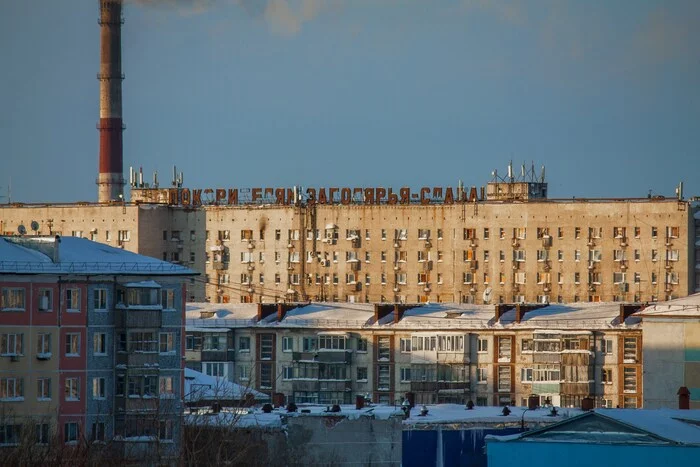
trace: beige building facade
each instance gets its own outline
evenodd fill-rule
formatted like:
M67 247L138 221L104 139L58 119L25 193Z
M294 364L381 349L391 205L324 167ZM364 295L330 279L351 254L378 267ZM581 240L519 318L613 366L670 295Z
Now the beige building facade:
M37 233L81 236L150 256L187 265L203 274L188 285L188 301L269 303L282 301L417 302L498 303L520 302L655 301L685 296L700 289L696 265L700 264L700 232L692 203L665 198L610 200L509 200L414 204L247 204L189 207L166 205L167 199L155 199L153 204L141 203L126 204L14 205L0 207L1 232L15 235L22 224L31 235L30 225L36 221Z

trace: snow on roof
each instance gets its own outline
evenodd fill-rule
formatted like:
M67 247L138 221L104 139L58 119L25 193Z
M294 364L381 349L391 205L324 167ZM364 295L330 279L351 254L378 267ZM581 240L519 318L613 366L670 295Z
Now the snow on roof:
M501 324L517 328L529 328L535 326L549 328L555 327L564 329L569 328L607 328L619 325L620 303L614 302L601 302L595 303L580 302L569 304L550 304L542 308L529 311L524 315L520 323L515 322L515 309L507 311L501 318ZM624 324L629 327L639 325L640 319L636 316L629 316Z
M644 309L639 315L644 319L658 317L673 317L677 316L694 317L700 317L700 292L692 295L663 302L657 303Z
M270 400L268 395L248 387L225 380L207 375L185 367L185 402L195 402L205 400L244 400L247 394L252 394L256 400Z
M196 275L197 272L185 267L78 237L0 237L0 273L13 274L84 274L97 275L104 274L143 275ZM55 254L57 261L53 262Z
M471 410L467 410L464 405L452 404L440 404L438 405L427 405L428 413L424 416L419 415L423 405L416 405L412 410L409 418L402 423L408 425L459 423L482 423L486 424L509 423L516 423L520 425L524 413L524 423L553 423L583 413L578 409L560 409L556 417L550 416L550 410L545 408L534 410L529 410L525 407L515 407L509 406L511 413L507 416L503 416L503 407L490 406L486 407L476 406Z
M669 440L679 443L700 445L700 410L646 409L631 410L627 409L602 409L596 410L597 414L619 421Z
M374 326L389 326L401 329L445 330L460 329L555 329L561 331L607 329L619 327L620 303L591 303L551 304L525 313L520 323L515 322L515 307L508 309L496 322L494 305L480 305L445 303L414 305L404 311L402 318L398 323L394 323L394 314L390 312L374 323L374 304L337 303L333 302L301 305L286 312L283 320L278 323L276 312L257 322L257 304L231 304L187 303L187 327L248 327L252 326L301 327L320 327L328 329L368 328ZM641 320L637 312L626 319L623 327L640 327Z
M255 323L257 316L257 305L253 304L241 304L201 303L187 303L186 308L186 325L189 330L192 327L228 327L249 326Z
M624 424L662 439L674 443L700 446L700 410L644 409L598 409L581 414L578 418L587 417L603 417ZM587 431L572 429L566 432L567 424L574 420L566 420L557 425L556 431L564 433L571 442L578 442L582 440L605 443L610 442L635 443L639 438L639 434L631 433L622 433L619 429L613 428L608 431ZM526 439L541 433L548 433L550 427L534 431L506 436L488 436L487 440L506 442L521 439ZM533 438L534 441L546 441L546 438Z
M374 306L370 304L334 303L315 303L294 308L286 312L282 325L289 325L304 326L313 325L327 327L360 327L369 324L374 316Z

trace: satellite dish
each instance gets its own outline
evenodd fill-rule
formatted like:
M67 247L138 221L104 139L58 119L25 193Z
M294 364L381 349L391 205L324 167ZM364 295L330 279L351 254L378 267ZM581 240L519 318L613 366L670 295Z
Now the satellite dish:
M27 232L26 227L22 224L20 224L17 229L18 233L21 235L25 235Z
M30 225L31 226L31 230L35 232L36 233L39 229L39 223L36 221L32 221Z
M487 287L484 291L482 297L485 304L488 304L490 301L492 292L492 288L491 287Z

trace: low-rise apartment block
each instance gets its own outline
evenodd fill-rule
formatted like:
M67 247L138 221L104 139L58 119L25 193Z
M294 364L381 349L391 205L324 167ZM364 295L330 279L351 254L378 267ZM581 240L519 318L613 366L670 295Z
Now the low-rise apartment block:
M186 342L188 367L242 384L289 402L329 404L353 402L358 395L382 403L395 403L410 393L417 403L466 403L469 399L478 405L526 404L529 395L537 394L543 403L569 407L580 407L584 398L593 398L600 407L642 407L642 335L639 318L632 314L640 306L611 303L555 305L375 304L310 303L306 304L189 304Z

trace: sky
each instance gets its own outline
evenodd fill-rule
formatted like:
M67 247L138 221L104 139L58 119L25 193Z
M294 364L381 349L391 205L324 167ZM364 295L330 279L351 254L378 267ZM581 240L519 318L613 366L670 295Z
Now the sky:
M147 181L156 169L162 185L170 182L173 164L183 171L185 185L192 188L241 187L400 187L485 185L494 169L504 175L509 162L546 167L550 197L644 197L648 194L673 196L676 185L683 180L686 197L700 194L700 2L696 0L199 0L129 0L124 8L123 63L124 168L142 166ZM99 29L97 0L0 0L0 196L6 196L10 183L13 202L95 201L97 197Z

